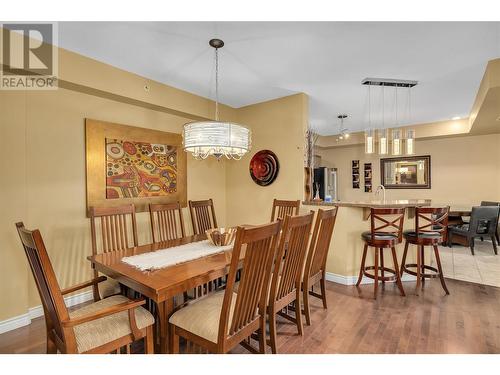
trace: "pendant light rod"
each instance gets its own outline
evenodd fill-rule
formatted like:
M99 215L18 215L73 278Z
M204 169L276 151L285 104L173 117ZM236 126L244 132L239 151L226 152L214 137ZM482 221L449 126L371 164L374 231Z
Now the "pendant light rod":
M209 41L209 45L215 49L215 121L219 121L219 84L218 80L219 72L219 65L218 50L224 46L224 42L220 39L212 39Z

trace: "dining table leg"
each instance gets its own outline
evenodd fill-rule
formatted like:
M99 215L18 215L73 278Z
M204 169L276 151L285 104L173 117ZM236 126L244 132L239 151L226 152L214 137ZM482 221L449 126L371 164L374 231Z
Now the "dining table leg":
M174 301L173 296L161 302L157 302L157 310L158 312L156 324L158 324L159 329L155 331L159 332L159 353L165 354L169 353L168 343L169 333L169 325L168 320L173 312L174 308Z

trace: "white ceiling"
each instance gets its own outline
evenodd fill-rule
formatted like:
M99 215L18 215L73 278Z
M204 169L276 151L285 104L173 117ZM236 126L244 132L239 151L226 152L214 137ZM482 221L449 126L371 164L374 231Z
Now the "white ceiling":
M367 125L367 87L359 84L364 77L375 77L418 80L419 84L412 91L411 118L408 113L407 90L401 88L398 97L398 116L401 122L422 123L468 115L488 60L500 57L500 23L457 22L187 22L60 22L59 27L59 46L138 74L202 96L214 98L214 53L207 40L217 36L225 41L225 47L220 50L220 101L235 108L299 92L307 93L310 98L310 123L322 135L336 134L339 130L338 113L345 113L350 116L343 124L351 131L363 130ZM385 121L389 126L395 123L394 89L385 88ZM381 122L381 89L372 88L372 122Z

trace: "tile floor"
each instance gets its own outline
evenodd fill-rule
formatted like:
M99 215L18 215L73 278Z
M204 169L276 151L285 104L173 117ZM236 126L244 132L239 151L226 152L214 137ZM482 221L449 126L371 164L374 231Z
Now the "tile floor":
M475 254L473 257L469 248L454 244L452 248L444 247L440 246L440 256L445 277L460 280L500 287L500 255L495 255L491 241L487 241L481 242L478 238L475 243ZM435 261L433 258L432 265L435 266Z

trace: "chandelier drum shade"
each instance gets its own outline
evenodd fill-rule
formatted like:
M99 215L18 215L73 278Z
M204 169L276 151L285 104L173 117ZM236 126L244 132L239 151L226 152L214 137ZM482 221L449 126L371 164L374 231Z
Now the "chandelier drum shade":
M191 153L197 159L205 159L211 155L215 157L219 160L224 156L229 159L240 160L251 148L251 132L246 126L231 122L219 121L219 86L218 82L219 72L218 50L224 46L224 42L219 39L211 39L208 44L215 49L215 120L193 122L185 124L183 130L183 146L185 151Z
M218 159L223 156L238 160L251 149L251 135L249 129L239 124L229 122L211 121L193 122L184 125L183 134L184 150L192 153L195 158L204 159L211 155L215 156Z

